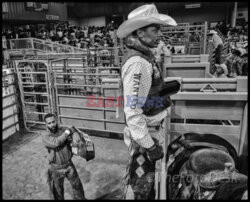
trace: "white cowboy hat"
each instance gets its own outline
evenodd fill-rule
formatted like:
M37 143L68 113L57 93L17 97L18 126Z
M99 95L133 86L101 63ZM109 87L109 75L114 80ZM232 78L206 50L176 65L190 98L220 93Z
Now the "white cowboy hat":
M208 34L217 34L218 32L214 30L210 30Z
M153 4L148 4L139 7L129 13L128 18L128 20L127 20L120 25L117 31L117 35L119 38L123 38L127 36L134 31L145 26L152 24L156 24L167 25L176 26L177 24L175 20L169 16L164 14L159 14L155 5Z
M243 43L243 47L246 48L248 45L248 41L244 41Z
M224 63L222 64L215 64L216 68L221 67L223 70L225 75L229 74L228 73L228 70L226 65Z

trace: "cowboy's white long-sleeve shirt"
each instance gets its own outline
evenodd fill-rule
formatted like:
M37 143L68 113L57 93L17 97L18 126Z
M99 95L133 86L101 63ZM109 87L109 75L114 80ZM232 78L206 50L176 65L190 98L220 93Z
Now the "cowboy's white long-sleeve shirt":
M148 125L159 125L162 119L167 115L167 111L165 110L158 115L150 118L144 115L141 107L142 107L145 102L151 87L153 69L152 64L143 58L139 56L133 56L127 60L122 69L123 92L124 100L124 110L127 124L129 128L132 138L140 145L145 148L150 148L154 143L150 134L148 130Z

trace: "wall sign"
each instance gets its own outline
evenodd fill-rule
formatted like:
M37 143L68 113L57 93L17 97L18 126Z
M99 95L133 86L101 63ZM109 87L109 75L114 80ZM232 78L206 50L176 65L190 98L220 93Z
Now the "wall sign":
M185 8L187 9L194 8L200 8L201 6L201 4L199 3L195 3L197 4L185 4Z
M26 10L33 11L48 11L48 9L49 7L47 2L25 2L25 6Z
M55 15L46 15L46 20L59 20L59 16Z

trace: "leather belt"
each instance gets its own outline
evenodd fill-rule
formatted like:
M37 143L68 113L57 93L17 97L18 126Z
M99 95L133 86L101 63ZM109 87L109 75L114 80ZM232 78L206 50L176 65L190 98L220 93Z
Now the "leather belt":
M148 128L152 128L158 131L159 131L159 130L161 126L162 125L157 125L159 126L147 126Z
M68 167L68 166L72 164L72 162L70 159L67 163L60 165L61 164L50 163L50 164L53 170L54 169L64 169Z

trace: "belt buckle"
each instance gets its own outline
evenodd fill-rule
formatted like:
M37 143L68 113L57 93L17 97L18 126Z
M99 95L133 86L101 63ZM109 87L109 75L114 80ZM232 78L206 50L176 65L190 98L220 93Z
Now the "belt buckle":
M155 128L158 132L159 130L161 125L157 125L159 126L155 126Z

